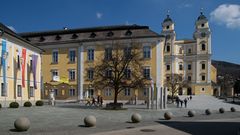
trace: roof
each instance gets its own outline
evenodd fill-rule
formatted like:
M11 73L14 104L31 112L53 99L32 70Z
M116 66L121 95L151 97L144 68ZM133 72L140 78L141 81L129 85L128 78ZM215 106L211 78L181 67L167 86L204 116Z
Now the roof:
M175 43L178 44L189 44L196 43L196 40L190 39L183 39L179 40L176 40Z
M95 27L85 28L69 29L57 30L49 31L35 32L19 33L22 37L39 46L42 45L54 44L65 43L86 42L99 41L105 40L122 39L145 38L158 37L163 37L157 33L153 31L147 26L142 26L134 24L135 25L123 25L105 26Z
M163 22L173 22L169 15L167 15L167 19L166 17Z
M200 20L205 20L206 19L207 21L207 18L204 14L203 16L203 12L201 12L199 17L197 18L198 22Z
M147 26L141 26L134 24L132 25L121 25L105 26L94 27L82 28L70 29L56 30L48 31L32 32L20 33L18 34L22 36L23 37L41 36L44 35L44 36L51 35L62 34L79 33L91 32L108 31L120 30L133 29L149 29L149 27Z
M6 26L4 24L0 23L0 30L4 33L2 34L6 33L24 42L39 50L44 51L42 49L34 45L20 36Z

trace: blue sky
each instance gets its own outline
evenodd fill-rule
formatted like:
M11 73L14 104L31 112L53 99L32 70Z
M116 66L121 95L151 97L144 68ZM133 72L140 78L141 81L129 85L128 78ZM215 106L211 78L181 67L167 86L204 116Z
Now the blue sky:
M196 19L200 13L200 9L203 8L204 14L208 17L212 33L212 46L213 54L212 58L218 60L222 60L240 64L240 0L37 0L7 0L1 1L0 16L0 21L13 29L17 32L21 32L40 31L61 29L64 27L73 28L112 25L127 24L131 24L148 25L153 30L159 33L161 32L161 23L166 16L167 10L170 10L170 15L175 23L175 28L177 35L177 40L182 38L187 39L191 38L194 31L194 24Z

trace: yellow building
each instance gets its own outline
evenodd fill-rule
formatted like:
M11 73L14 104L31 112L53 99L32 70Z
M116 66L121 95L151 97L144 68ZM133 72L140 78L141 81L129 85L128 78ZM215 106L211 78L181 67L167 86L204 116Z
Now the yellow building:
M94 66L94 64L99 58L103 58L106 50L116 45L122 45L126 47L131 47L132 44L139 46L140 50L142 51L144 64L143 67L147 74L149 74L149 78L152 78L158 87L162 87L162 80L163 72L161 63L162 59L162 53L156 53L159 52L163 52L162 44L164 39L162 36L150 30L148 26L128 25L124 25L120 26L112 26L77 29L67 29L56 31L25 33L20 34L32 43L40 47L45 50L42 57L44 89L43 98L48 98L50 90L55 92L56 99L81 99L99 95L103 96L103 99L112 100L114 94L112 90L108 89L102 90L96 90L92 88L92 84L89 80L93 74L91 70ZM118 99L123 100L129 100L134 99L136 95L141 100L145 100L150 86L145 86L147 87L140 90L127 89L121 92ZM143 56L145 52L148 56Z
M1 85L0 96L0 103L4 106L8 106L8 102L16 101L23 105L24 101L29 101L33 102L41 99L41 57L40 53L43 51L41 49L33 45L2 24L0 22L0 50L1 50L0 54L1 60L0 77L1 77L0 81Z
M211 43L210 32L207 20L201 13L196 23L196 31L194 34L194 39L188 40L176 40L176 35L174 29L174 24L169 15L162 24L162 32L159 34L151 30L148 26L130 25L111 26L87 28L75 29L67 29L52 31L38 32L22 33L21 36L32 43L45 50L42 57L43 75L44 89L43 93L43 98L48 98L50 90L55 92L56 99L80 99L100 95L105 99L113 100L113 91L109 89L99 90L94 89L90 81L91 77L95 72L91 70L94 68L94 64L99 58L103 58L106 53L115 45L122 45L128 47L134 44L139 46L142 50L144 65L143 64L144 70L143 75L148 74L157 88L163 87L164 81L168 74L174 73L183 74L185 79L189 79L191 75L191 87L185 88L178 94L212 94L210 73L211 75ZM130 100L136 97L140 100L146 100L148 91L150 90L150 86L146 85L147 86L138 90L128 89L121 92L119 98L121 100ZM191 62L191 70L186 69ZM182 65L180 70L178 69L179 65ZM199 47L204 44L204 48Z

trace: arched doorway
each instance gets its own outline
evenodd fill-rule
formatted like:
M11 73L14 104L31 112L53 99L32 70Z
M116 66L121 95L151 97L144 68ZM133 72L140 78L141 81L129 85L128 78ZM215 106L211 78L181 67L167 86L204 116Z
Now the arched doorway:
M192 90L190 86L188 89L187 87L187 95L192 95Z

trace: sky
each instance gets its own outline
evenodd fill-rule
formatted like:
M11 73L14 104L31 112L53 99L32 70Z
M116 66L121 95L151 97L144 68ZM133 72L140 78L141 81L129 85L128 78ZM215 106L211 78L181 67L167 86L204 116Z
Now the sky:
M208 18L210 27L212 34L212 59L226 61L240 64L240 0L1 0L0 17L0 22L6 25L17 33L38 31L55 30L63 29L63 27L74 28L92 27L96 26L136 24L149 26L155 32L160 33L162 29L161 24L166 16L168 9L171 18L175 23L175 30L177 35L177 39L192 39L195 28L195 22L200 13L201 9L206 17Z

